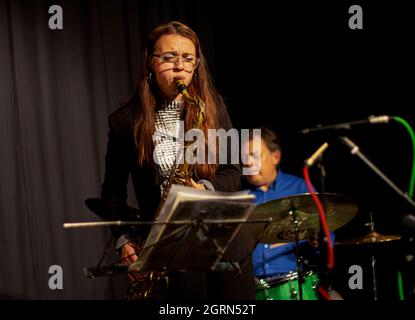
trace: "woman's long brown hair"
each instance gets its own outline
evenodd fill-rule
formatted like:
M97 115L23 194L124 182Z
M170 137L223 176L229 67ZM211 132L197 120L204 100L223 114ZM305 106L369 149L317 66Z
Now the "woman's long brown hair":
M198 95L205 103L205 118L203 130L205 137L205 149L208 150L207 140L208 134L208 129L218 129L219 124L218 113L218 95L213 85L211 76L197 36L193 30L187 26L177 21L162 24L151 32L143 58L144 63L142 77L139 82L138 87L138 108L137 117L134 127L134 135L135 141L138 151L138 160L140 166L147 165L153 168L154 164L153 155L154 146L152 137L155 129L155 116L156 108L161 99L154 75L151 77L151 68L150 63L151 55L154 50L154 45L161 36L170 34L174 34L182 36L191 40L196 48L196 54L199 59L199 63L195 71L191 82L188 86L188 92L192 95ZM212 178L216 171L217 164L207 164L207 156L206 159L206 164L195 164L194 169L198 177L207 179ZM188 130L196 116L196 107L190 104L185 103L184 107L186 111L185 122L185 130Z

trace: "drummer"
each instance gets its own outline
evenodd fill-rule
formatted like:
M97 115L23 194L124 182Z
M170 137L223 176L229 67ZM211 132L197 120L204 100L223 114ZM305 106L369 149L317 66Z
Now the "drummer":
M250 160L246 166L256 167L260 164L257 174L251 175L245 175L243 185L245 189L249 189L251 193L255 195L256 199L256 204L260 204L277 199L309 192L303 178L288 174L282 171L279 165L281 160L281 152L280 141L276 134L270 129L265 127L261 127L261 136L253 136L253 130L250 130L249 149ZM254 270L256 278L265 278L277 275L281 275L296 271L296 266L295 243L279 243L277 244L258 244L252 256ZM306 248L315 253L317 252L309 241L301 241L300 245L302 249ZM261 151L260 155L254 155L254 143L261 143ZM248 150L246 144L242 150ZM261 139L260 142L254 139Z

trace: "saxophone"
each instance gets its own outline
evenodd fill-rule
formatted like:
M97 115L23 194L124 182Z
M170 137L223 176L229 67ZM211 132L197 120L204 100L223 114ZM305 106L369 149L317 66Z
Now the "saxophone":
M165 300L168 287L168 276L166 272L154 271L149 272L134 272L134 281L130 280L128 291L126 296L128 300ZM173 184L192 186L191 180L192 176L191 166L186 160L186 152L188 144L184 144L184 150L183 154L184 158L181 164L177 166L177 158L170 171L169 177L165 187L161 195L161 201L156 216L163 205ZM196 107L197 115L191 127L193 129L202 129L204 121L204 102L197 96L192 97L188 92L186 84L180 79L175 82L176 91L181 94L186 102L192 104ZM138 256L139 254L140 248L136 247Z
M183 162L179 165L177 165L177 158L171 169L167 183L161 196L162 202L165 201L172 185L175 184L187 186L192 186L191 180L192 176L191 166L187 163L186 158L186 152L188 144L187 142L184 146L183 158L184 156ZM188 93L186 84L180 79L175 81L176 91L182 95L185 101L191 104L195 105L197 113L196 119L195 119L193 125L192 123L191 129L202 129L204 121L204 104L200 97L196 96L193 97Z

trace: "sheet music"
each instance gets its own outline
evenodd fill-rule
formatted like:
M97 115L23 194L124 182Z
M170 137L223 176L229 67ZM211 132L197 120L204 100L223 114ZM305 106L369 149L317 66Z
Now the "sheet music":
M157 222L176 221L187 221L201 217L211 220L236 219L247 219L255 206L253 202L255 198L249 191L227 192L221 192L202 190L173 184L164 205L161 209L156 220ZM131 268L135 270L144 270L157 263L154 257L158 253L153 251L162 238L169 234L175 233L170 240L163 240L163 246L158 247L157 250L165 250L165 255L173 255L173 251L177 249L177 241L186 236L185 232L189 230L188 226L173 225L157 224L152 227L145 243L145 249ZM208 244L209 240L203 230L198 230L193 236L195 240L188 252L192 250L197 250L199 245L205 256L201 258L200 265L204 262L210 264L211 269L219 261L221 257L216 255L216 249ZM215 238L216 243L222 250L226 251L226 247L236 234L240 225L232 224L223 225L209 225L209 233L211 238ZM167 263L163 258L167 259L167 257L160 257L159 263ZM180 261L171 261L170 264L180 264ZM150 255L153 263L149 263ZM183 227L181 231L177 229ZM195 261L193 265L198 265Z

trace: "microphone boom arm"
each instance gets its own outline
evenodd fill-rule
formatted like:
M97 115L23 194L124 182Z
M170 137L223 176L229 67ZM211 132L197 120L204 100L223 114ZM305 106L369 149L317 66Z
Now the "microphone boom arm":
M378 116L371 115L367 119L348 122L324 126L320 125L316 126L318 127L304 129L300 132L303 134L307 134L315 132L323 131L328 130L339 130L341 129L350 130L352 126L364 124L368 123L373 124L384 123L388 123L391 117L386 115Z

